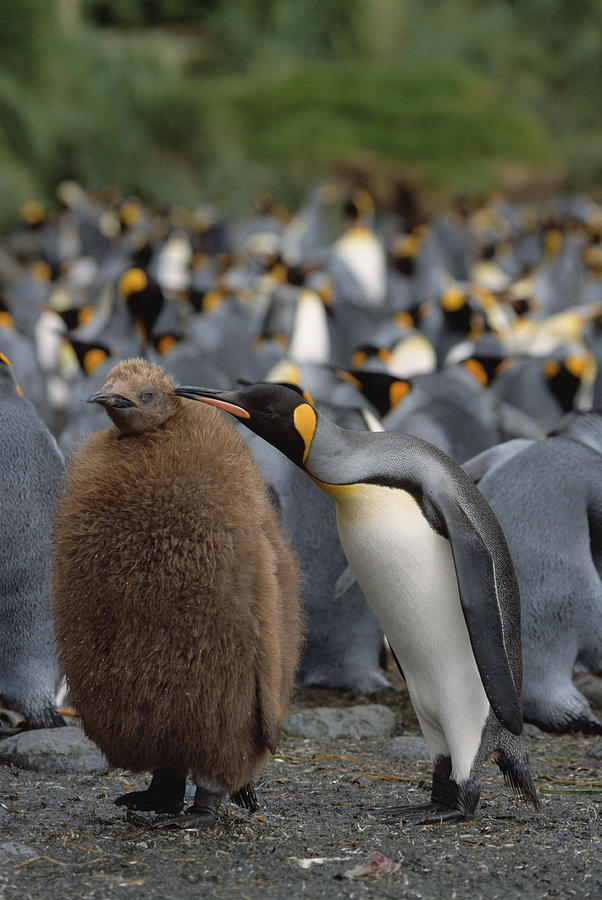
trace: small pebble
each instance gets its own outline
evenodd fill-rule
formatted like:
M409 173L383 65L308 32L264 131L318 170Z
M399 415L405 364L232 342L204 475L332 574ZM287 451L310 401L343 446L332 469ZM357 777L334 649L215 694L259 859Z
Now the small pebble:
M587 752L587 756L595 759L602 760L602 741L598 741L598 742L594 744L589 748Z
M411 735L404 735L394 737L385 744L381 750L388 755L404 761L426 760L431 759L426 742L423 737Z
M544 732L540 728L535 725L531 723L524 723L523 730L523 734L530 737L541 738L544 736Z
M38 855L38 853L33 847L16 842L4 842L0 844L0 859L11 859L13 860L30 858Z

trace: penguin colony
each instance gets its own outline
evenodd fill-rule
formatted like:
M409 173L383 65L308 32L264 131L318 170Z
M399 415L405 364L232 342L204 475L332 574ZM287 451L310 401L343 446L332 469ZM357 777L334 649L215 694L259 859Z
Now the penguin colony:
M173 394L174 382L158 367L141 360L120 362L88 401L103 406L115 426L93 434L71 458L55 527L54 611L59 659L86 733L99 745L113 766L154 773L148 790L125 794L116 801L130 809L181 812L188 772L196 784L195 802L181 822L211 824L224 793L246 805L255 805L251 781L277 746L280 725L293 685L302 635L297 568L259 474L240 435L214 411L200 415Z
M368 193L355 190L347 203L330 184L316 188L293 217L264 197L252 218L231 223L212 205L158 212L112 190L92 197L72 182L59 186L60 211L48 214L39 203L27 205L21 226L6 239L0 259L0 350L11 360L22 387L67 454L91 433L106 428L106 411L97 403L85 404L120 358L141 357L164 368L178 383L231 391L239 380L294 383L310 393L313 408L347 429L407 433L435 445L474 476L501 522L515 562L521 593L524 669L522 700L525 718L547 729L599 731L602 727L570 680L578 668L600 675L602 652L600 633L600 445L594 437L602 403L602 208L584 195L561 197L540 207L511 203L499 194L463 200L427 221L409 207L397 214L377 215ZM326 496L289 460L252 435L250 445L297 552L305 586L309 581L332 615L324 616L306 587L308 626L299 682L371 691L381 683L382 630L341 554L319 552L338 540L336 522L318 512ZM535 554L521 556L528 511L544 509L532 526L545 536ZM574 504L548 502L551 462L558 463L555 478L576 493ZM534 456L528 482L516 490L518 447ZM574 538L580 555L560 578L558 560ZM326 531L318 549L298 538L311 533L318 520ZM575 572L587 573L586 594L573 582ZM571 427L586 412L588 429ZM366 634L368 621L370 638L358 648L357 634ZM304 478L308 488L288 488Z

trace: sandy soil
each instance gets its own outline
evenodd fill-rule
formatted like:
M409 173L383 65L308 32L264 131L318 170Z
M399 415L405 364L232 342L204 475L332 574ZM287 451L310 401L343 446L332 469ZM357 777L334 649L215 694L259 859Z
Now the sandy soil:
M147 778L118 771L105 776L47 775L0 765L0 898L251 898L452 898L563 897L602 897L602 761L588 755L599 740L593 737L536 735L526 737L543 808L539 815L513 798L494 765L486 764L477 818L471 823L411 828L385 823L381 810L396 803L426 799L431 780L428 762L398 763L382 752L384 740L322 741L286 737L256 785L262 808L251 816L229 802L222 805L218 826L209 830L170 830L153 828L154 814L132 816L112 802L124 789L145 787ZM404 690L365 697L320 691L297 693L291 709L372 702L391 704L398 716L398 732L419 733ZM372 853L379 853L398 866L391 866Z

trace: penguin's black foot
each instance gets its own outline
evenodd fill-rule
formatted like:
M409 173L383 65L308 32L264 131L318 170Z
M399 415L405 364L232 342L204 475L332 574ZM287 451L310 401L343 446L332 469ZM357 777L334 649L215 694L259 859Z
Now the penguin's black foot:
M216 823L218 810L223 795L206 789L197 787L195 795L195 803L181 816L154 823L153 828L171 828L211 827Z
M118 806L125 806L128 810L149 812L166 813L173 815L180 813L185 803L158 797L147 790L143 791L138 791L128 792L116 798L115 803Z
M416 805L408 805L383 809L382 811L386 816L385 823L394 824L401 821L404 825L419 826L417 825L452 823L467 820L465 813L458 809L451 809L432 802Z
M186 778L167 769L159 769L154 772L151 782L147 790L128 792L116 798L114 802L118 806L125 806L128 810L164 813L175 815L183 810Z
M382 811L387 817L386 822L390 824L401 821L408 825L438 824L465 821L473 818L479 799L480 792L478 778L472 777L457 783L451 777L452 765L450 756L440 756L434 761L432 787L430 801L422 804L393 807Z

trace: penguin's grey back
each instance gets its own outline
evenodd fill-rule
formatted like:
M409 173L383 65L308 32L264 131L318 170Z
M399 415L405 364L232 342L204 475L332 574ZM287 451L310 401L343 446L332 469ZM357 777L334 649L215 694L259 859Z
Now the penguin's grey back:
M50 612L50 588L51 566L50 543L55 504L58 498L63 470L63 460L55 441L30 402L18 394L13 381L0 383L0 532L1 536L0 597L3 625L0 637L0 697L6 706L23 713L30 727L47 727L64 724L56 709L55 698L59 680L59 670L55 655Z
M548 438L534 442L488 470L479 481L479 487L491 504L503 527L511 550L521 591L524 670L523 704L526 718L544 727L559 730L574 728L591 729L591 710L571 682L576 663L596 674L602 671L602 414L593 412L569 415Z

